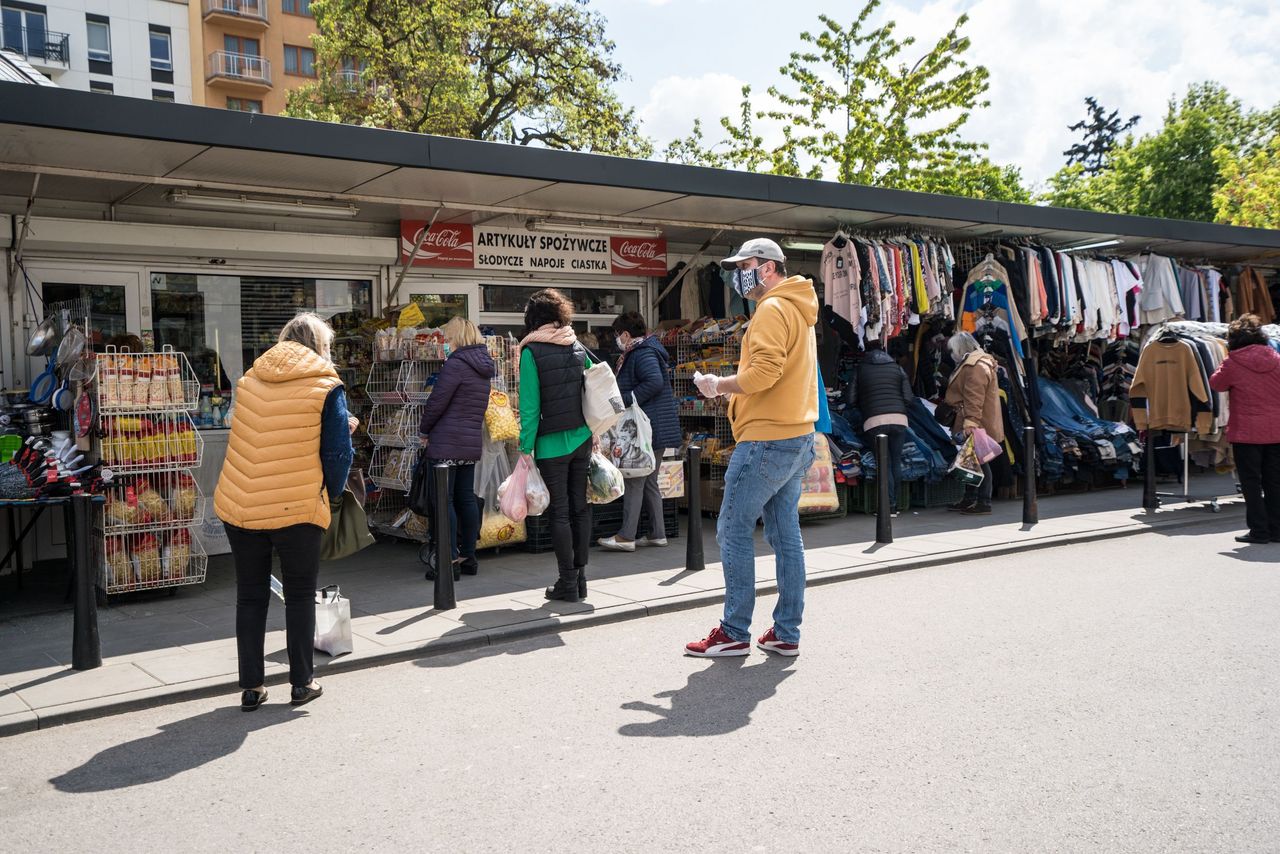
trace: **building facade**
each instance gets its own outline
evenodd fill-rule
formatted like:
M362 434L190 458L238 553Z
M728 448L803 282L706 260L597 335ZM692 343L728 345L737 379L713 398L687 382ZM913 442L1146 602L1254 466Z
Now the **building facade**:
M285 106L288 91L310 82L315 76L315 56L310 38L317 31L308 0L192 0L189 9L189 28L194 35L190 74L197 82L194 104L258 113L279 114Z
M21 56L60 87L182 103L193 103L193 84L189 16L186 0L59 0L37 3L20 0L0 0L0 46Z

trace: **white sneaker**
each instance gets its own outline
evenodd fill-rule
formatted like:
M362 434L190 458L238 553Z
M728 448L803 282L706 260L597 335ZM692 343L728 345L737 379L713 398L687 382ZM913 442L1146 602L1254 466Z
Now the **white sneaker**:
M665 537L660 539L646 538L639 539L634 544L641 547L664 547L668 546L668 541Z
M619 542L615 536L599 538L596 543L607 550L623 552L634 552L636 548L636 542Z

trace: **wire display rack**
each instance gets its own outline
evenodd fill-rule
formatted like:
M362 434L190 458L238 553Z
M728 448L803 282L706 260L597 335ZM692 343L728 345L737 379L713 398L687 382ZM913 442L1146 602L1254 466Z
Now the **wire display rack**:
M186 411L140 415L116 414L102 416L99 430L101 463L115 475L155 472L173 472L198 468L203 455L203 437Z
M175 530L163 530L118 534L105 534L103 542L104 568L104 588L107 595L204 583L207 573L208 557L198 539L192 537L189 529L182 528Z
M371 366L365 386L365 393L374 404L404 404L407 400L399 387L400 363L392 361L375 361Z
M200 383L185 355L167 347L158 352L134 353L108 346L105 351L97 354L97 389L100 414L135 414L153 412L188 412L199 408Z
M203 496L193 477L188 472L161 472L149 474L118 477L105 489L104 532L109 535L189 528L200 523L200 512Z
M367 424L368 433L375 445L403 447L418 445L418 430L422 415L423 404L410 403L398 405L383 404L373 406Z
M442 360L406 360L401 363L397 383L397 390L407 402L425 402L430 395L436 373L438 372Z
M729 455L734 443L725 396L710 401L702 397L694 385L693 379L696 372L721 375L734 374L741 354L741 339L738 331L725 332L714 329L692 334L680 333L676 339L676 363L673 373L673 383L682 432L700 444L702 452L703 511L714 514L718 513ZM688 496L680 499L681 506L688 507Z
M408 492L417 455L417 448L405 448L385 446L377 446L374 450L370 466L369 479L384 489Z
M383 488L370 502L366 511L370 528L374 531L388 536L420 542L425 542L427 538L426 520L414 514L408 506L405 493Z

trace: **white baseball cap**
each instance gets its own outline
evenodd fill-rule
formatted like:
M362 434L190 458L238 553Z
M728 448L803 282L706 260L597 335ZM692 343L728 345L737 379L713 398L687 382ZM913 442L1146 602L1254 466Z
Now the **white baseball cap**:
M720 263L724 269L731 270L735 268L737 263L749 258L754 258L785 263L786 259L781 248L775 241L765 238L755 238L744 243L736 254L730 257L723 259Z

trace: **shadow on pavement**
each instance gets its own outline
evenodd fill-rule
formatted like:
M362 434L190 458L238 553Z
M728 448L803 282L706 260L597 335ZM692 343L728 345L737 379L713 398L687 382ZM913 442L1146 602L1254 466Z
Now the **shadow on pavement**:
M1275 564L1280 564L1280 544L1273 543L1269 544L1242 544L1231 551L1221 551L1217 553L1223 556L1245 562Z
M427 668L437 668L452 667L500 655L519 655L565 646L564 642L558 633L548 633L515 642L501 642L495 645L484 645L460 651L431 656L415 660L417 666ZM509 608L466 613L460 617L465 627L442 634L441 639L461 635L471 635L494 625L503 625L511 623L516 615L526 613Z
M49 780L58 791L69 793L95 793L160 782L234 753L242 746L248 733L300 718L307 713L292 711L289 706L270 705L248 715L235 707L222 708L161 726L159 733L105 749L77 768Z
M620 735L633 737L712 736L727 734L749 725L752 714L760 703L775 695L780 684L796 672L788 669L795 659L770 655L762 663L746 667L747 657L713 659L711 666L690 674L687 684L681 689L659 693L654 699L670 699L670 708L643 701L633 701L621 705L623 710L648 712L658 717L654 721L625 724L618 729Z

